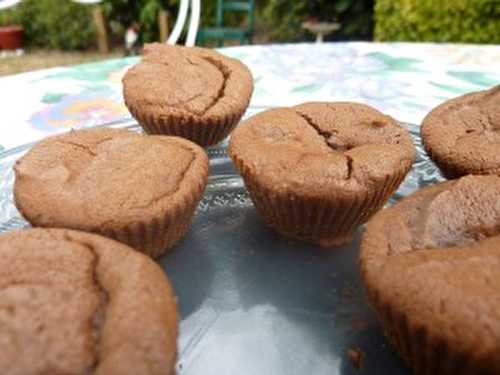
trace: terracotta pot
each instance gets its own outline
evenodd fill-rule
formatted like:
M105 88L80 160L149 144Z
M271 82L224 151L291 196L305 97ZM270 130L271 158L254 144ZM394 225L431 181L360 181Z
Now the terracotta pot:
M0 27L0 49L9 49L13 50L22 48L23 42L23 26L14 25L12 26L4 26Z

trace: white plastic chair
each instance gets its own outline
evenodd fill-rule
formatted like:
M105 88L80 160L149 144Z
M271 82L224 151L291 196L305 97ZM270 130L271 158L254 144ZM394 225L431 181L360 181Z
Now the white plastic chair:
M167 43L172 45L176 44L184 28L186 21L188 9L191 5L191 15L188 30L188 32L185 44L186 46L191 47L195 45L196 41L196 37L198 32L200 19L201 9L201 5L200 0L181 0L180 6L176 22L172 31L172 32L166 42Z
M194 46L196 42L196 37L198 32L201 12L201 4L200 0L181 0L178 16L172 32L166 42L172 45L176 44L181 35L185 25L188 11L191 5L191 15L188 30L185 46ZM86 4L94 4L99 3L103 0L73 0L73 1ZM11 1L13 0L6 0Z

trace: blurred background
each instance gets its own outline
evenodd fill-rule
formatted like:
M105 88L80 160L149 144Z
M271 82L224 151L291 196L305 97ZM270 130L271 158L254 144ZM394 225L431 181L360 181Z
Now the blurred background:
M248 1L244 11L227 11L222 15L223 0L202 0L202 27L197 44L216 46L242 44L266 44L271 43L355 40L455 42L470 43L500 43L500 0L358 0L262 0ZM178 0L104 0L97 4L84 4L69 0L0 0L0 76L30 70L72 64L139 53L142 43L165 40L177 16Z

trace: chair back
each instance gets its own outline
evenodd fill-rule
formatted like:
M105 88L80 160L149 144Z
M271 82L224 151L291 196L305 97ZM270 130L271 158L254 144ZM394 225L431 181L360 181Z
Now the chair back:
M217 0L217 6L216 23L217 27L222 28L224 25L224 17L226 12L231 12L246 13L248 20L248 29L250 32L253 30L254 22L254 0L241 1L227 0Z

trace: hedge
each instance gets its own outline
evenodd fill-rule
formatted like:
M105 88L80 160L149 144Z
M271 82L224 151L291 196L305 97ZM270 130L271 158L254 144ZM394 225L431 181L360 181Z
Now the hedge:
M66 49L79 49L86 48L91 45L95 44L95 32L89 7L66 0L24 0L21 4L11 9L5 10L0 12L0 25L13 24L22 24L24 28L25 39L30 45L47 48Z
M484 43L500 43L500 1L492 0L377 0L375 8L375 39L381 41L421 41L444 42Z
M311 40L315 37L301 29L301 23L309 18L313 18L323 21L341 21L342 29L329 37L335 39L371 39L373 27L373 0L256 0L256 26L274 41L286 41ZM81 49L95 46L95 32L90 13L90 7L74 3L70 0L25 0L13 10L0 12L0 25L19 23L25 27L25 40L27 45L63 49ZM179 0L104 0L103 8L109 23L112 36L115 42L123 44L123 34L126 27L134 21L140 22L143 43L158 39L157 15L160 8L169 10L172 16L172 25L177 15ZM202 26L213 26L215 22L215 14L217 0L202 0L203 7L202 16ZM229 17L228 20L238 22L239 17Z
M86 49L90 47L95 47L96 42L95 33L95 28L91 13L92 6L79 4L69 0L23 0L21 4L13 8L0 12L0 26L11 24L23 24L26 44L30 46L58 49ZM123 37L126 27L134 21L140 22L142 29L142 36L145 41L157 40L158 36L157 14L160 9L176 10L178 0L104 0L102 6L110 25L111 37L119 43L123 43Z
M500 43L500 0L376 0L375 5L375 39L383 41L424 41L447 42ZM374 0L303 0L299 1L281 0L256 0L257 26L276 41L294 41L314 38L301 29L301 23L308 18L314 18L325 21L339 20L343 28L330 37L334 39L371 39ZM83 49L95 46L95 31L90 12L90 7L74 3L69 0L25 0L14 9L0 12L0 25L20 23L24 26L26 43L31 46L65 49ZM157 13L160 8L169 9L174 18L177 12L178 0L104 0L104 9L115 35L117 42L122 43L124 28L134 20L140 21L143 41L158 40ZM214 24L216 0L203 0L203 11L202 26L209 26Z

